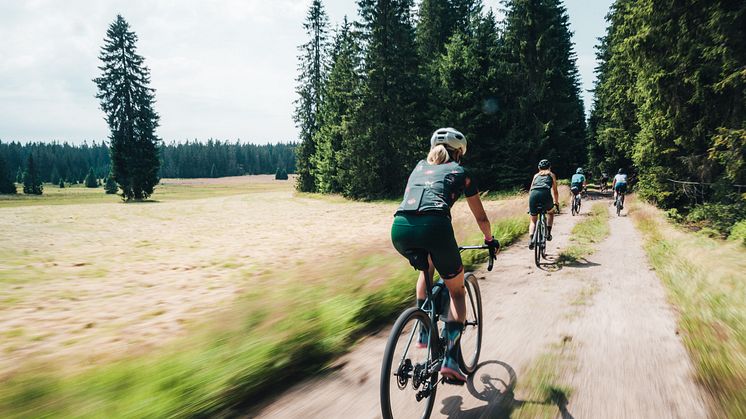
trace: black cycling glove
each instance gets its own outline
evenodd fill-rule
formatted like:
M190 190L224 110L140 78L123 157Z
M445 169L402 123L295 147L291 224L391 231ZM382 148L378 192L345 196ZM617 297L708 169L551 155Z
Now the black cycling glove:
M500 249L500 244L498 240L494 238L494 235L491 240L485 240L483 243L491 248L498 250Z

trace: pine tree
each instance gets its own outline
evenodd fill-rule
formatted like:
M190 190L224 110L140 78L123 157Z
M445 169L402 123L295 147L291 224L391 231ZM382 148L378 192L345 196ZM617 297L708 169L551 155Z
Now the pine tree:
M360 91L360 49L350 24L345 17L341 26L336 34L330 56L331 65L323 93L323 100L319 112L319 130L313 139L317 149L311 160L313 169L312 174L315 179L318 191L325 193L342 193L342 188L339 176L339 168L344 165L342 149L345 138L350 136L348 123L359 101Z
M119 14L107 31L105 42L100 54L102 75L94 80L99 90L97 94L111 131L110 137L111 149L111 175L122 190L122 198L126 201L147 199L152 193L159 180L158 175L160 164L158 153L158 145L160 141L155 132L160 118L153 108L154 100L154 90L149 87L150 73L144 62L144 58L136 52L137 37L123 17Z
M29 155L27 162L27 167L24 173L23 178L23 192L26 194L42 195L43 191L43 187L42 182L40 177L32 155Z
M84 183L86 187L91 188L95 188L99 186L97 180L97 179L93 171L93 168L90 168L88 173L85 178Z
M549 158L553 163L553 168L560 177L568 176L574 168L583 164L587 154L583 105L580 95L580 83L566 10L558 0L509 0L507 4L507 14L503 46L509 80L506 84L505 97L509 99L503 107L507 112L504 150L510 155L496 156L507 163L506 171L524 174L526 182L530 181L530 173L535 171L536 163L542 158Z
M23 173L24 173L21 166L19 164L16 174L15 182L19 184L23 183Z
M428 149L428 138L431 128L425 124L424 81L421 74L412 19L412 0L360 0L358 4L361 21L360 27L365 47L364 54L363 80L360 101L350 122L350 135L344 147L345 167L341 171L343 193L347 196L357 198L370 198L399 195L402 191L409 173L416 162Z
M60 177L58 184L58 185L60 189L65 188L65 184L63 179L61 178Z
M107 194L116 194L118 191L118 187L116 182L113 178L113 176L109 175L111 176L107 176L106 181L104 187L106 195Z
M319 128L318 114L322 99L322 92L327 70L327 59L326 55L328 47L328 18L321 0L313 0L308 12L306 21L303 26L310 41L300 46L299 67L300 74L297 80L298 84L296 91L299 97L296 101L296 109L294 115L294 119L300 131L300 138L301 142L297 150L297 189L306 192L315 192L317 188L313 174L314 170L312 157L316 152L314 137Z
M287 171L283 168L278 167L275 174L275 180L288 180L288 176Z
M16 194L17 192L16 187L11 177L11 173L5 159L0 154L0 194Z

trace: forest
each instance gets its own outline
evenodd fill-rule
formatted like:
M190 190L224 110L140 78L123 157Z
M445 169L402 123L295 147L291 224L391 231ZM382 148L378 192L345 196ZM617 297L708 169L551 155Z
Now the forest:
M560 0L506 1L505 19L500 20L478 0L422 0L415 11L414 0L358 1L359 20L351 24L346 18L333 30L321 0L313 1L304 25L309 41L300 47L296 118L301 140L298 153L298 189L340 194L359 199L399 196L414 164L428 152L430 134L439 127L452 126L465 134L470 144L463 163L471 169L482 191L527 186L540 158L549 158L558 176L565 177L587 161L585 118L567 11Z
M669 210L670 217L708 226L726 234L737 221L746 219L746 57L746 3L730 1L699 1L616 0L607 16L608 29L597 48L598 65L593 108L589 120L589 157L592 166L602 166L611 171L619 167L630 167L637 175L639 196Z
M181 143L173 142L161 145L159 151L161 162L159 178L187 178L237 176L249 174L275 174L278 168L293 174L295 167L295 143L257 144L211 140L200 142L195 140ZM25 169L29 155L33 155L36 166L42 181L56 184L61 180L72 183L82 183L91 168L99 179L109 176L111 166L109 145L105 142L84 143L79 145L55 142L37 142L25 143L0 141L0 157L4 162L11 178L21 184L20 176Z

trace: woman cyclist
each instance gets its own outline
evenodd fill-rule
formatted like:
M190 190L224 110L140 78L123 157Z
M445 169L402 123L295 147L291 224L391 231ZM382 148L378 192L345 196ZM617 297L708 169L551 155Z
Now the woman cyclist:
M391 231L392 242L397 251L406 257L406 251L412 249L423 249L428 252L431 278L435 268L439 273L450 293L450 312L446 325L448 348L441 370L442 375L453 380L464 382L466 378L459 368L458 361L459 340L463 329L466 312L463 265L451 223L450 209L463 192L482 233L486 244L499 250L499 242L492 237L491 226L480 199L476 183L459 163L466 152L467 142L463 134L452 128L441 128L431 136L429 156L417 164L409 177L403 200L395 215ZM417 304L421 307L426 297L424 272L421 272L416 286ZM426 345L426 337L421 336L419 343Z
M551 233L554 215L554 208L558 207L559 197L556 176L551 170L551 165L548 159L544 159L539 162L538 167L539 171L535 174L532 180L529 197L529 212L530 218L529 237L533 237L540 206L547 212L547 242L552 240ZM534 249L534 244L532 240L529 244L529 249Z
M627 176L624 169L620 168L615 176L613 181L612 188L614 192L613 199L614 197L614 205L616 204L619 194L620 193L624 194L627 190Z

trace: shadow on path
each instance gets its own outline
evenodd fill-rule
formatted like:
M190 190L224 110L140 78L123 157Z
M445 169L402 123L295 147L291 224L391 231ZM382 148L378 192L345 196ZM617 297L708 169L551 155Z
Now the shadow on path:
M534 401L516 399L514 392L517 381L515 370L508 364L501 361L493 360L481 363L475 372L468 377L467 384L467 389L474 398L487 402L487 404L469 409L463 409L464 402L462 396L453 396L445 398L442 402L440 413L445 415L449 418L493 418L497 419L510 418L514 410L519 408L525 404L557 405L562 419L575 419L567 409L568 402L564 393L555 390L546 400Z

